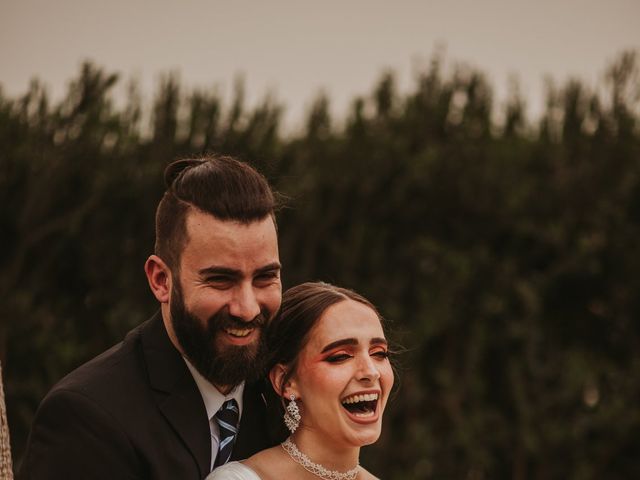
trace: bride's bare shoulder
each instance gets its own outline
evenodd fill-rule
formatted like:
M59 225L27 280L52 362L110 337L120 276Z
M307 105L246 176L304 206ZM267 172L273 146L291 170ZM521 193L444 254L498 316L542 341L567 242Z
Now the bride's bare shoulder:
M271 478L283 478L278 475L282 472L279 471L282 464L282 449L279 445L259 452L245 460L244 463L258 474L262 479L267 480Z

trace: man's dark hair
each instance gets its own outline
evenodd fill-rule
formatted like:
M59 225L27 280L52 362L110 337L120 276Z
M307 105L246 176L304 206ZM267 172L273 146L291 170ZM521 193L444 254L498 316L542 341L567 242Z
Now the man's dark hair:
M228 156L209 155L201 158L176 160L166 168L164 176L167 189L157 208L156 215L156 235L155 252L174 271L179 270L179 260L187 239L186 218L190 209L196 209L209 214L221 220L231 220L247 224L264 218L270 214L273 218L276 205L276 200L265 177L247 164Z

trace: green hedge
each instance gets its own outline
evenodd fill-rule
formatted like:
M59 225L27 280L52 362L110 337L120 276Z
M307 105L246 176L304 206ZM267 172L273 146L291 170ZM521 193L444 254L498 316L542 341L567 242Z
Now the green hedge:
M257 166L289 201L278 217L285 287L316 278L357 289L378 304L403 348L400 387L387 412L382 439L363 453L363 463L384 479L640 479L640 300L640 111L640 67L635 52L626 52L609 67L603 85L589 86L574 80L548 90L546 111L538 122L525 119L524 98L514 93L504 108L497 108L483 73L463 67L445 75L440 57L418 75L410 93L398 93L392 73L383 75L373 93L355 99L348 118L337 121L329 115L329 98L318 97L299 133L283 135L280 128L282 106L268 97L258 106L246 107L241 83L228 106L213 90L184 91L175 77L166 75L151 106L143 104L134 84L124 105L117 108L113 92L119 77L87 62L62 101L52 105L43 86L35 81L23 97L8 98L0 92L0 299L0 348L15 464L19 464L33 414L45 392L64 374L122 338L126 331L151 315L157 307L145 281L142 265L153 247L153 212L163 190L162 171L171 159L208 151L233 154ZM146 111L151 111L152 127L145 126Z

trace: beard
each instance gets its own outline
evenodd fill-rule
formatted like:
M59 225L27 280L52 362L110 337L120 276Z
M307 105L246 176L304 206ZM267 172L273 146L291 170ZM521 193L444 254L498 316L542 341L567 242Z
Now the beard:
M186 357L202 376L214 385L227 386L236 386L244 381L251 382L264 376L267 356L266 338L263 329L272 314L264 309L250 323L229 314L227 306L214 314L204 323L186 308L180 286L174 283L170 307L171 321L175 334ZM242 346L234 345L219 346L216 340L219 335L227 335L223 330L227 328L239 329L254 328L258 329L258 339L251 344Z

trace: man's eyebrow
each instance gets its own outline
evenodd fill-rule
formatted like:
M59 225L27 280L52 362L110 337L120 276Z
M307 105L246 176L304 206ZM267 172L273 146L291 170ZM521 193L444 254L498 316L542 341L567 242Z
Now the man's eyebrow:
M224 275L232 277L239 277L243 274L238 270L227 267L214 265L201 269L197 272L202 276L219 275ZM272 271L281 269L281 264L278 262L274 262L257 269L255 273L259 274Z
M274 262L272 263L259 268L254 272L257 274L259 274L276 270L281 270L281 264L278 262Z
M199 270L198 273L202 276L218 275L235 276L240 276L240 271L226 267L220 266L211 266Z

